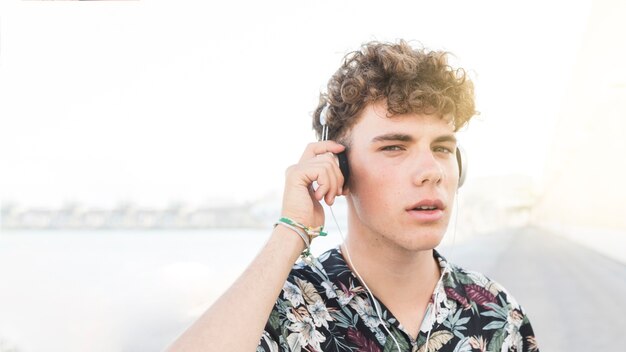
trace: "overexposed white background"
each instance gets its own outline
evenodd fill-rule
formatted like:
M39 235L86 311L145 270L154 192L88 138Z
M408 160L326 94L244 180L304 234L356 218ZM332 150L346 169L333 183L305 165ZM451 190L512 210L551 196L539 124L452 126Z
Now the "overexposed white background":
M392 41L401 38L455 54L455 63L468 69L475 82L479 115L459 137L470 157L469 185L482 176L527 175L541 187L544 167L590 13L591 1L386 1L273 1L7 1L0 2L0 202L15 202L26 207L58 207L72 201L95 207L112 207L123 201L150 207L162 207L177 201L195 205L250 201L280 195L285 167L297 161L304 146L314 140L310 118L319 94L345 54L369 40ZM256 232L228 231L229 243L215 232L95 232L5 233L0 237L0 308L0 351L16 346L22 351L64 351L159 350L211 302L245 265L263 241ZM237 263L227 253L238 253Z
M486 1L340 1L295 2L285 1L178 1L80 2L2 1L0 12L0 199L30 206L58 206L69 201L108 207L125 200L155 207L177 201L193 203L252 200L281 191L284 168L297 160L306 143L314 140L309 121L319 94L345 54L369 40L391 41L402 38L456 54L456 63L468 69L475 79L479 116L460 137L471 158L471 177L517 173L540 179L559 107L568 84L589 13L591 1L531 1L500 2Z

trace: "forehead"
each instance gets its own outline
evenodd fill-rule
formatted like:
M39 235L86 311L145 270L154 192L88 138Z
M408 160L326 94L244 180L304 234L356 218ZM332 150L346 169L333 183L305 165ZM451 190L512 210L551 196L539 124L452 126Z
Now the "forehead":
M354 125L349 132L349 138L351 142L368 142L379 135L391 133L399 133L411 135L415 140L424 139L433 139L445 135L454 135L454 128L453 119L451 115L444 116L432 114L432 115L412 113L406 114L398 114L389 116L385 105L381 103L367 105L362 112Z

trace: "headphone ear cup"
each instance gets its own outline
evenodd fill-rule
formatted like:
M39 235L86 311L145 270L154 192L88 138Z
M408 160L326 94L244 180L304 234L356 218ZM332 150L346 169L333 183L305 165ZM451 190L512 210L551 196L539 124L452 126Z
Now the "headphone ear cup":
M459 145L458 145L456 149L456 156L459 169L459 177L458 188L459 188L464 184L467 174L467 170L468 166L466 153L465 152L463 148Z
M344 178L344 185L348 185L350 173L348 161L345 150L344 151L337 154L336 155L338 158L340 171L341 171Z

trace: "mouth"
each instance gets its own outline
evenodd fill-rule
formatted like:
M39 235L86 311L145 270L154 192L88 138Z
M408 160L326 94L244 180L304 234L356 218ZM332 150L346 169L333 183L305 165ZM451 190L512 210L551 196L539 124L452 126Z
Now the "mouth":
M409 215L418 222L423 223L435 222L443 218L445 208L446 208L442 201L438 199L425 199L413 205L409 206L406 210Z
M442 201L438 199L425 199L413 205L410 206L405 210L410 211L432 211L439 210L443 211L446 208Z

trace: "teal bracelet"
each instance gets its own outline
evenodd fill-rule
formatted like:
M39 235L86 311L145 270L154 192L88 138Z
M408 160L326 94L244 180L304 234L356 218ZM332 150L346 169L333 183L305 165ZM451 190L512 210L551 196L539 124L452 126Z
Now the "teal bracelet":
M297 227L301 229L308 235L310 239L312 239L319 236L325 236L328 234L327 233L323 231L323 225L314 228L306 226L291 219L286 217L281 217L278 222L289 224L289 225Z
M291 229L295 232L301 237L304 242L306 247L301 254L302 258L306 260L310 258L311 254L310 249L310 244L313 238L320 236L325 236L328 234L323 231L323 226L316 227L314 228L308 227L289 218L285 217L281 217L273 226L281 225Z

